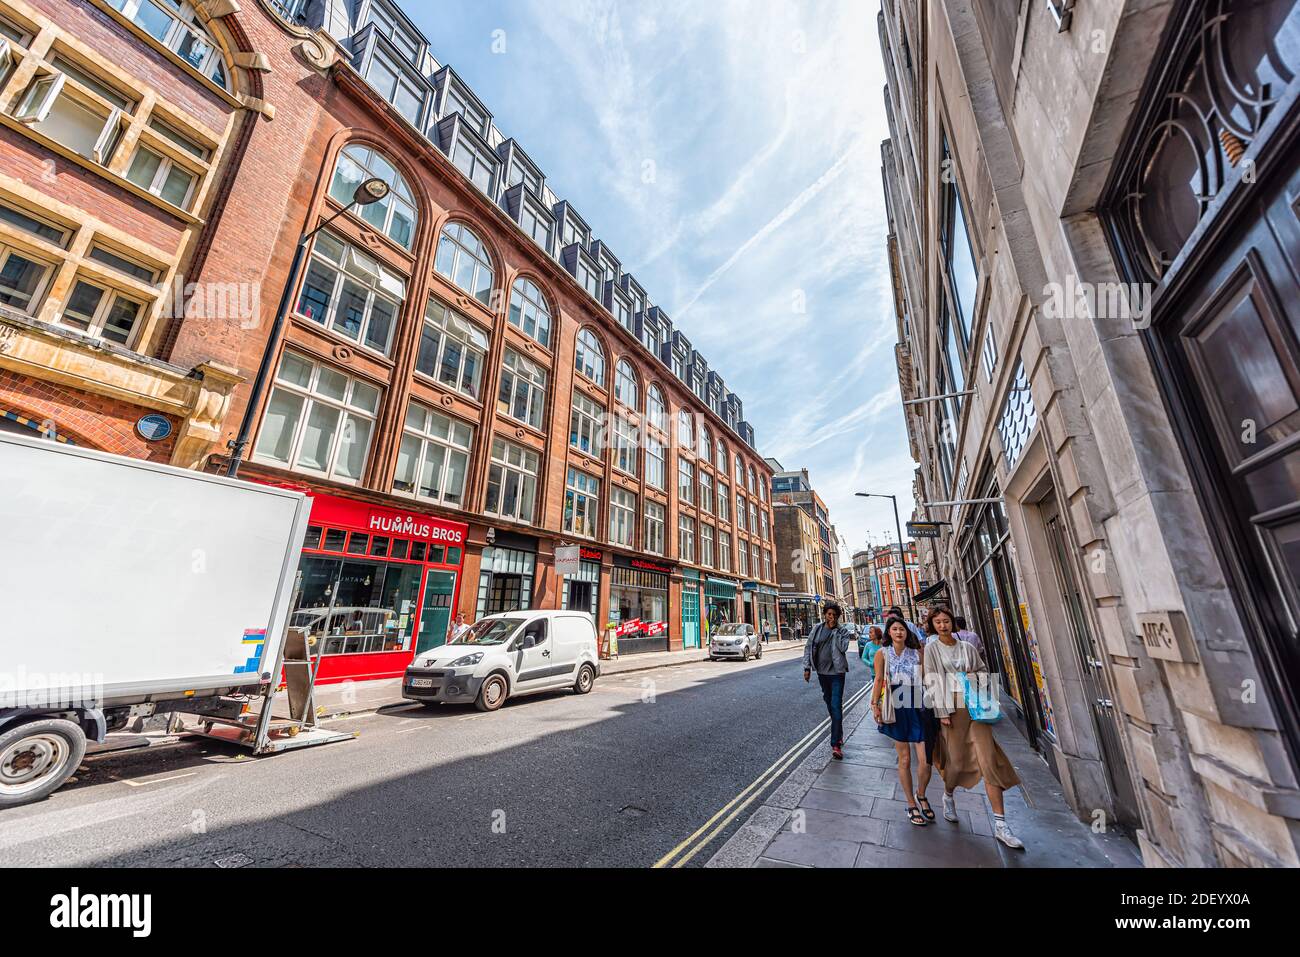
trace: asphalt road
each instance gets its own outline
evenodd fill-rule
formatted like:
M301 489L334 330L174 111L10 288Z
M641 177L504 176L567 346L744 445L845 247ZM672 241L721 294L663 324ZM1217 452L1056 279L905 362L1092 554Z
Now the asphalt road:
M73 781L41 804L0 812L0 861L9 866L650 866L700 827L826 717L817 683L803 684L798 650L784 650L750 662L701 662L601 678L589 696L560 693L515 700L493 715L467 708L403 709L334 722L360 734L355 740L255 759L204 739L187 739L176 746L114 754L89 760ZM689 866L700 866L746 818L745 813L693 858ZM861 686L866 670L855 659L846 696Z

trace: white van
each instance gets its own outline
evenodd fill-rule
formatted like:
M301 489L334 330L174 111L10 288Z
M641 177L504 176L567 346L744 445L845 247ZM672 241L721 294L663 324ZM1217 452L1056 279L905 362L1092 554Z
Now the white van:
M461 639L419 654L406 671L402 684L403 698L425 704L474 702L481 711L495 711L510 697L570 687L579 695L590 692L600 671L595 624L591 614L573 611L515 611L489 616L477 621Z

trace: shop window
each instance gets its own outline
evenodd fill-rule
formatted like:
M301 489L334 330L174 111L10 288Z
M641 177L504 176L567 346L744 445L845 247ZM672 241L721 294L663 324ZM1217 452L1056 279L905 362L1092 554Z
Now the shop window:
M589 329L583 329L578 333L575 357L575 371L599 386L604 387L605 365L604 351L594 333Z
M145 307L142 303L116 291L85 279L78 278L60 317L61 324L75 328L89 336L106 340L124 346L131 346Z
M382 154L366 146L351 144L343 149L339 157L329 191L332 198L344 206L351 204L358 188L367 180L377 177L390 185L390 191L383 200L353 209L356 215L400 246L409 250L413 244L417 222L417 214L413 195L405 179Z
M575 391L572 396L571 403L570 443L571 447L598 458L602 453L601 441L603 416L603 411L588 395Z
M387 54L379 49L375 49L365 67L365 79L400 115L413 125L419 126L423 110L424 90L403 69L390 59Z
M486 248L474 232L461 223L451 223L445 227L439 241L435 264L436 271L459 288L472 295L485 305L490 305L494 276L491 260Z
M349 539L347 550L349 554L363 555L367 552L369 541L369 535L362 533L353 533Z
M644 550L649 553L659 555L664 554L665 530L665 510L663 506L657 503L646 501L645 509Z
M636 375L630 363L625 360L620 360L616 365L615 388L615 399L633 409L637 409L639 400L639 389Z
M577 536L595 538L598 533L598 515L600 480L570 467L567 472L563 524L564 531Z
M513 284L508 315L509 322L542 345L549 348L551 325L551 312L545 297L534 283L525 278L520 278Z
M695 520L682 514L679 518L678 539L678 559L685 563L695 563Z
M614 437L614 467L627 474L635 477L638 473L639 430L625 415L618 415L615 420Z
M228 88L228 74L222 53L206 30L198 23L194 9L189 3L175 3L170 0L107 0L107 2L166 48L176 54L191 67L223 88Z
M539 464L538 453L494 438L489 469L485 512L507 519L528 523L533 522Z
M547 374L544 370L512 349L506 348L503 360L503 368L498 396L497 408L500 413L525 423L536 429L541 429L546 397Z
M346 543L347 533L341 530L335 529L329 529L326 532L322 548L323 551L339 552L343 551Z
M53 272L53 266L22 251L0 244L0 302L27 315L34 314Z
M349 339L383 354L388 354L395 325L405 296L406 286L404 278L380 265L376 260L330 233L321 233L316 238L297 306L299 314Z
M305 629L315 641L314 649L323 655L362 654L410 651L415 618L411 611L418 601L423 570L420 566L381 560L364 555L369 536L354 534L347 550L356 557L342 558L318 555L304 555L300 567L302 579L299 603L291 619L291 626Z
M636 521L636 496L631 491L612 486L610 496L610 522L609 539L612 544L632 547Z
M120 138L123 114L121 108L106 105L75 83L69 84L67 75L60 72L44 72L35 78L21 97L13 114L16 120L76 153L101 165L108 165Z
M380 390L330 367L315 363L293 352L286 352L280 364L263 419L254 454L254 459L354 484L362 477L379 404Z
M431 295L427 304L416 363L416 371L456 391L475 399L480 397L481 378L489 342L488 336L480 328L448 308Z
M412 401L408 408L404 431L399 447L393 491L453 507L462 507L474 431L472 427Z

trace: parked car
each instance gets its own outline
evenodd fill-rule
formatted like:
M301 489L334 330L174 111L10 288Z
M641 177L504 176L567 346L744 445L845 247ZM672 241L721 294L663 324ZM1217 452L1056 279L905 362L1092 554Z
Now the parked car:
M489 616L479 620L458 640L419 654L405 672L402 687L403 698L428 705L447 703L474 703L481 711L496 711L508 698L570 687L579 695L590 692L600 671L595 624L591 614L572 611L516 611Z
M760 637L750 623L727 623L720 626L714 633L710 642L709 657L712 662L720 658L740 658L747 662L750 657L761 658L763 651Z

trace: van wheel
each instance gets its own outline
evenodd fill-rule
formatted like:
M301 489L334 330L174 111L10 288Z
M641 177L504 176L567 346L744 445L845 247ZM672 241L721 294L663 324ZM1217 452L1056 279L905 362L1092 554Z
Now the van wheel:
M498 710L506 700L508 689L505 679L499 675L491 675L484 682L475 703L478 710L488 712Z
M594 670L590 665L585 664L580 667L574 687L575 693L581 695L589 693L593 689L595 679Z
M84 756L87 742L83 731L76 723L62 719L44 719L20 725L0 735L0 808L18 806L43 799L60 787L75 771Z

